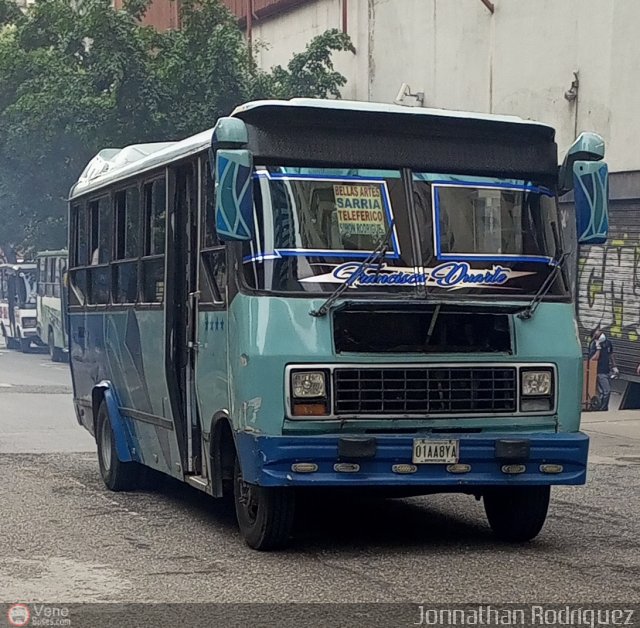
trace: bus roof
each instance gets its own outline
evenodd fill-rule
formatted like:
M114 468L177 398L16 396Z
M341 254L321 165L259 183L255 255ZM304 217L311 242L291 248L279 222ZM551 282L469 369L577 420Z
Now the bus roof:
M471 120L486 124L493 123L497 126L514 125L537 129L553 137L554 129L548 125L512 116L405 106L372 102L294 98L290 100L268 100L254 101L239 106L230 114L250 123L264 116L275 116L284 120L295 111L310 114L315 110L329 116L331 111L372 114L379 114L384 117L391 116L395 119L402 118L409 124L418 117L423 120L430 118L434 120ZM213 129L209 129L180 141L139 144L119 149L103 149L91 160L70 191L70 200L132 176L146 172L207 150L211 143Z
M532 125L554 129L547 124L524 119L517 116L509 115L487 114L476 112L406 106L393 104L359 101L300 98L294 98L290 100L266 100L254 101L238 106L230 115L244 119L252 113L260 113L268 109L280 109L284 112L293 108L300 109L316 109L402 115L410 117L415 116L424 116L437 118L464 119Z

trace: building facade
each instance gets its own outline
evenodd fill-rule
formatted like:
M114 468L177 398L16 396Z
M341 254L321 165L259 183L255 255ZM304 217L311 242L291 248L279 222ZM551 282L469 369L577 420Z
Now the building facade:
M142 20L142 23L153 27L160 31L173 30L178 29L180 25L179 15L180 11L180 0L151 0L147 10ZM116 10L123 9L124 0L113 0L113 5Z

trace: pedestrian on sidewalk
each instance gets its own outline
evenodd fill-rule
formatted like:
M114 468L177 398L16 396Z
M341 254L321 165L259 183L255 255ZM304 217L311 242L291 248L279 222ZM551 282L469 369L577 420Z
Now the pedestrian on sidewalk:
M613 353L613 346L610 340L606 336L600 325L593 330L591 337L591 342L589 350L589 359L597 359L597 383L599 402L599 410L604 411L608 411L611 392L611 386L610 379L618 376L619 371L615 363L615 359Z

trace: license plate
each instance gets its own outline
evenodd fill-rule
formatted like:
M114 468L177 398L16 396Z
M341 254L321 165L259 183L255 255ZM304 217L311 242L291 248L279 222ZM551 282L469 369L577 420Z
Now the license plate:
M413 453L412 462L415 464L454 464L458 462L459 458L459 440L436 440L414 439L413 444Z

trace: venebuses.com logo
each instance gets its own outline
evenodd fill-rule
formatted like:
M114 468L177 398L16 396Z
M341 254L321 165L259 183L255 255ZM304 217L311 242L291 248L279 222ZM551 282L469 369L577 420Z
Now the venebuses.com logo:
M45 604L32 604L28 605L20 603L12 604L8 609L7 614L8 625L12 627L39 626L37 627L71 626L70 612L68 608L63 606L53 606Z
M14 604L8 609L7 616L8 622L10 626L20 627L29 625L31 615L28 607L23 604Z

